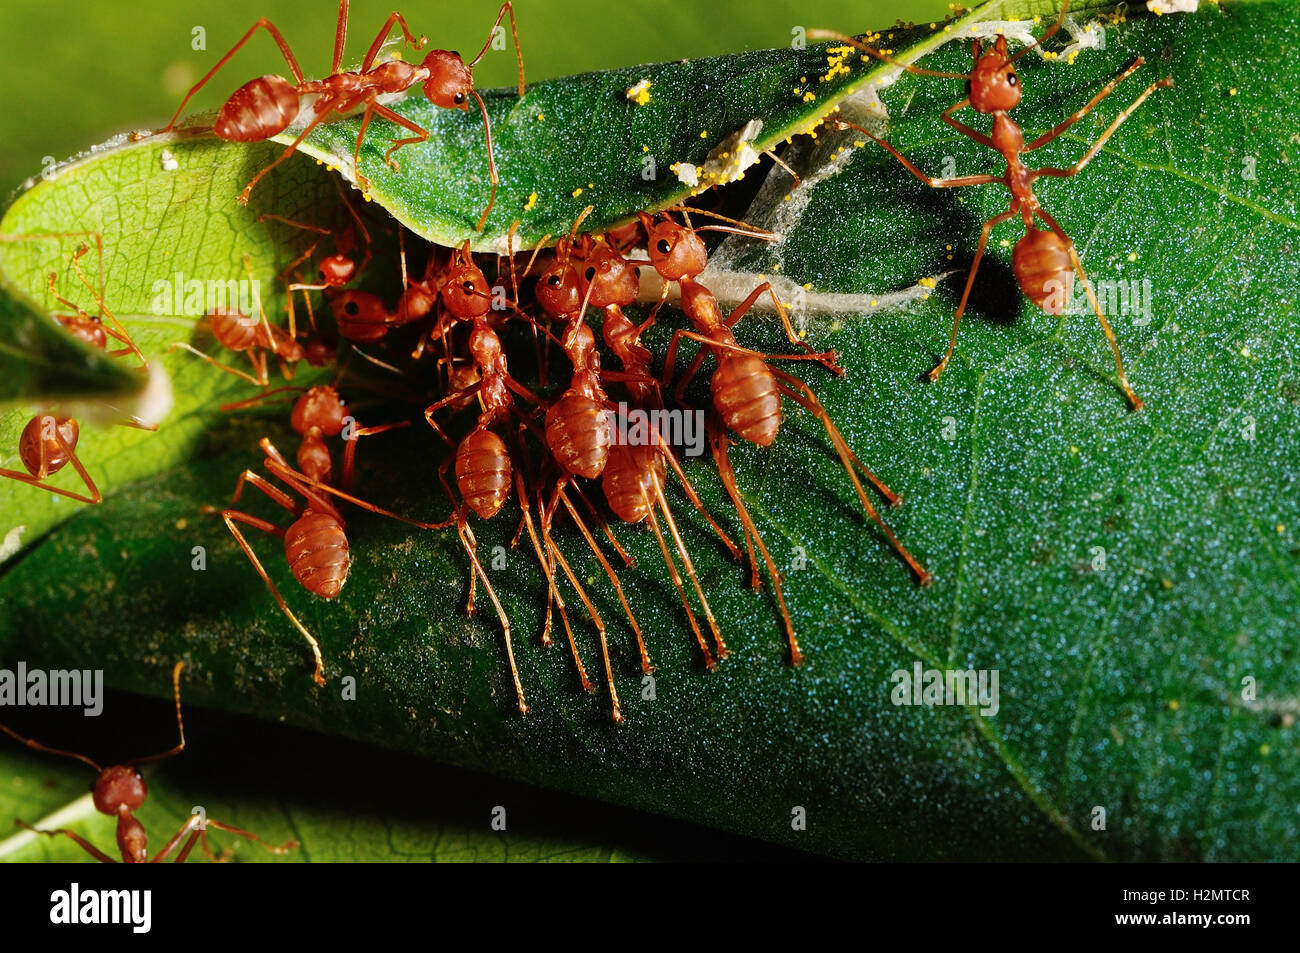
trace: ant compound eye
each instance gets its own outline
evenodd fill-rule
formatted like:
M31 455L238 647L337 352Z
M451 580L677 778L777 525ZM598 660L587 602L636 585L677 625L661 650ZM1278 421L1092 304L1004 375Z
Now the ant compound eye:
M634 269L636 275L638 279L641 277L641 269L639 266Z
M140 771L138 767L133 767L133 773L136 778L142 778L143 776L142 772Z
M462 283L462 290L467 294L473 294L475 291L475 286L473 280L468 280Z
M1014 72L1009 74L1007 79L1008 85L1014 87L1018 85L1018 76Z
M453 102L457 105L465 104L467 98L465 92L457 92L453 98Z
M594 267L589 267L586 269L585 276L587 281L590 281L595 278L596 270Z
M351 316L356 316L359 312L359 307L355 301L348 301L344 307L346 313Z
M670 253L672 249L671 243L665 239L661 239L657 245L657 250L662 254L666 255Z
M557 274L548 275L547 282L551 287L558 287L561 283L561 279Z

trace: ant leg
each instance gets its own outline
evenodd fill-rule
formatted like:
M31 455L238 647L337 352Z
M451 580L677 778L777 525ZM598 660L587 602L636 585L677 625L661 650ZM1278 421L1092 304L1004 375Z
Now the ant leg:
M952 105L941 114L941 120L959 132L983 146L997 150L991 137L980 132L954 118L954 114L962 109L970 106L970 99L965 99ZM1000 177L992 176L993 181L1001 181Z
M66 455L88 491L90 495L84 496L68 490L52 486L45 482L51 475L47 468L45 439L41 440L41 464L39 468L39 475L35 476L16 470L0 469L0 478L8 478L76 501L94 505L99 504L103 498L88 472L77 456L72 446L67 443L55 425L52 429L53 438Z
M803 407L820 420L825 428L867 514L885 533L891 544L912 570L921 585L927 585L934 580L932 575L914 559L885 523L869 500L853 468L855 462L861 464L849 449L846 442L827 412L810 388L805 383L790 375L774 368L773 372L786 383L778 384L783 394Z
M887 141L876 136L861 126L841 119L836 121L840 129L852 129L870 139L893 155L905 168L926 185L932 188L952 188L994 183L1002 181L1001 177L984 174L946 179L930 177L923 172ZM993 147L992 141L973 130L953 120L949 124L955 123L957 128L978 141L983 140L982 144ZM948 111L942 115L948 116Z
M661 509L685 570L691 580L713 635L718 660L724 659L729 653L720 633L716 620L700 583L688 551L678 530L657 475L652 469L650 474L656 501ZM653 506L648 508L653 512Z
M202 836L202 845L205 853L211 858L215 859L207 842L205 830L209 827L236 835L261 845L270 853L282 855L297 846L297 842L292 840L281 846L272 845L253 833L210 819L205 819L198 815L193 815L188 818L174 837L154 857L150 863L159 863L167 858L187 832L192 833L189 841L176 859L175 863L183 863L193 848L195 840Z
M428 406L424 412L424 417L434 431L440 436L455 450L458 446L433 419L434 414L443 408L464 400L472 396L480 390L481 386L480 381L462 390L449 395Z
M279 48L292 72L297 84L302 85L304 78L291 50L279 30L267 18L259 18L237 43L187 93L170 122L158 133L164 133L172 131L183 110L190 100L238 51L253 35L260 28L264 28L269 32ZM346 0L340 5L345 10Z
M567 494L561 491L561 499L574 522L607 574L617 594L634 633L638 646L643 672L647 673L653 670L640 627L636 620L617 574L599 548L595 539L573 505ZM608 658L606 652L606 665L608 670Z
M297 148L324 118L326 114L317 114L292 143L272 162L267 166L260 170L246 186L237 199L239 206L247 206L252 189L263 177L292 155L293 155Z
M283 537L286 531L265 521L236 510L227 509L221 512L222 519L269 590L280 609L309 644L314 660L313 680L318 685L324 685L326 680L323 674L323 661L319 643L290 609L242 533L235 524L242 523L256 529ZM247 476L250 471L244 471Z
M520 525L521 529L526 528L535 553L548 584L548 597L546 615L541 641L543 646L551 646L552 608L558 603L562 614L566 609L554 577L553 567L543 550L531 513L531 506L522 474L517 468L515 474L516 490L521 502L522 516Z
M669 390L672 380L676 359L677 350L682 337L692 337L692 333L684 329L680 329L673 334L666 355L661 380L661 389L665 391ZM701 348L697 353L678 386L675 393L676 399L680 402L686 387L698 372L707 354L707 349ZM693 339L700 340L699 336L694 336Z
M781 576L740 494L734 471L729 458L728 446L729 438L723 428L715 428L712 440L712 447L720 478L746 530L747 542L752 539L764 559L778 603L786 633L790 654L791 664L796 666L802 663L803 658L784 597ZM750 555L755 579L758 571L751 546Z
M268 386L269 382L265 367L259 367L250 352L250 359L254 364L254 369L259 372L256 377L231 366L222 363L185 342L177 342L172 344L170 350L183 349L200 358L220 370L238 377L256 386L263 387Z
M742 558L742 554L734 542L708 511L690 483L675 456L660 435L658 438L660 451L664 456L678 478L688 499L705 518L715 533L731 553L733 559L738 560Z
M1033 151L1054 140L1080 120L1088 115L1102 100L1113 92L1121 82L1143 65L1145 59L1139 55L1132 64L1111 80L1082 108L1044 134L1023 147L1022 152Z
M395 171L399 171L399 167L395 161L391 159L392 153L405 145L423 142L428 140L430 135L427 130L410 120L394 112L376 101L372 101L367 107L367 112L373 111L382 117L417 134L415 136L399 139L393 142L384 155L384 161ZM359 132L357 148L359 152L361 135Z
M680 597L690 626L702 655L706 669L712 670L716 663L691 608L682 579L672 558L654 512L654 503L646 494L644 488L640 488L647 514L647 518L658 543L672 582Z
M1012 218L1019 212L1014 208L991 218L984 223L976 251L963 293L954 317L949 344L942 361L925 375L932 382L938 379L945 369L954 351L959 323L964 313L975 278L980 263L992 228Z
M185 661L179 661L174 665L172 675L175 704L179 738L178 744L169 749L159 753L130 761L128 765L133 766L165 759L177 755L185 749L186 743L182 715L180 696L180 675L185 665Z
M292 485L306 496L312 497L311 490L322 491L375 514L399 521L425 530L440 530L450 527L454 521L455 517L441 523L429 523L406 517L368 502L299 472L282 463L269 459L265 465L272 474Z
M359 153L367 130L376 106L376 101L372 99L367 102L362 118L354 146L354 174L364 194L371 190L370 180L361 173L359 167ZM395 168L394 164L389 164Z
M510 17L511 29L518 65L518 96L523 97L525 89L525 70L521 51L519 47L516 22L512 3L507 0L498 11L497 17L480 52L468 65L471 70L476 66L490 48L496 29L500 24L504 16L508 12Z
M784 169L795 181L794 187L797 188L802 184L802 179L789 165L778 156L773 149L768 149L763 152L771 159L773 163Z
M723 323L728 327L734 327L765 292L769 295L776 308L790 342L805 351L807 355L816 360L838 376L844 376L845 370L838 362L838 355L835 351L817 353L796 334L786 310L770 283L765 281L754 290L731 314Z
M409 421L404 420L391 423L366 427L356 427L352 432L352 437L346 441L342 471L342 489L351 492L355 474L355 458L358 439L363 436L375 435L396 429L401 429L409 426Z
M518 712L526 715L529 711L516 663L512 645L510 624L508 618L476 553L477 543L462 511L457 522L457 533L472 563L472 572L479 577L495 608L502 626L507 653L517 699Z
M560 566L579 597L597 629L603 644L605 636L605 628L603 620L587 596L586 592L556 543L551 533L554 516L564 487L565 479L561 479L557 484L550 501L545 507L541 507L542 537L546 544L553 573L556 563ZM587 675L579 654L573 632L568 622L567 616L561 611L562 620L564 621L572 655L579 674L583 691L591 692L594 688Z
M1065 244L1075 271L1088 297L1091 306L1100 323L1114 355L1119 382L1134 411L1141 411L1145 404L1132 389L1124 369L1116 337L1097 300L1093 287L1086 277L1073 242L1059 225L1045 212L1038 210L1038 214L1061 239Z
M76 833L66 829L40 830L18 819L15 824L33 833L40 834L52 837L65 836L72 840L91 856L101 863L119 863L116 859L106 854Z
M360 68L360 72L364 73L369 71L382 48L394 24L398 25L402 32L405 42L417 51L422 50L428 40L422 35L417 39L411 32L405 20L401 14L394 10L389 16L373 41ZM333 71L338 73L340 62L335 62ZM339 49L340 59L342 51Z
M1064 169L1048 167L1036 170L1031 174L1035 177L1070 177L1079 173L1098 153L1123 122L1155 91L1160 88L1168 88L1174 86L1172 78L1167 77L1151 84L1127 107L1119 113L1108 127L1073 166Z

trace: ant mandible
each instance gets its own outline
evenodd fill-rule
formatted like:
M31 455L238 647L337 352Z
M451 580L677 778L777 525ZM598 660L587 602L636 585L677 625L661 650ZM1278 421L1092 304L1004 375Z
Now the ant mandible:
M86 756L75 752L53 748L22 736L0 723L0 731L34 750L77 759L99 773L91 790L95 811L117 819L116 841L124 863L157 863L165 861L175 850L188 833L188 838L176 857L174 863L185 863L197 841L208 858L217 859L207 842L207 828L212 827L258 843L273 854L283 854L296 847L298 842L292 840L279 847L271 845L255 834L217 821L198 813L190 817L170 840L151 859L148 853L146 828L135 815L147 799L147 787L138 765L174 757L186 748L180 700L180 675L185 663L181 661L174 666L172 675L179 737L179 743L166 751L104 768ZM97 860L104 863L118 862L73 831L65 829L40 830L19 820L17 824L27 830L52 837L66 836Z
M470 96L476 100L483 116L492 192L477 228L481 231L494 204L499 181L492 146L490 123L485 104L474 87L472 70L488 51L501 20L509 13L519 70L518 95L524 94L524 72L512 2L503 3L483 48L468 65L456 51L430 50L418 67L396 59L375 63L393 26L399 26L405 40L414 50L422 50L427 40L413 36L400 12L391 13L369 48L361 66L355 70L341 69L347 30L349 0L340 0L331 70L327 79L307 82L285 38L270 20L261 17L186 95L168 125L160 133L172 132L187 103L239 50L259 28L270 33L289 66L295 81L271 74L250 81L230 96L219 112L213 129L217 136L231 142L261 142L282 133L298 118L305 96L315 96L310 120L290 146L271 164L257 173L239 196L239 205L245 205L258 181L287 158L329 113L342 114L365 105L352 159L358 182L366 192L370 185L358 168L360 150L371 118L377 115L415 134L392 142L383 158L395 171L399 168L391 156L399 147L428 140L429 131L382 104L379 97L402 93L420 83L424 95L438 108L467 110Z
M831 31L809 31L812 37L840 40L874 57L921 75L967 80L968 96L942 112L941 119L966 137L999 153L1008 165L1003 176L984 174L945 179L928 177L887 142L846 120L835 120L841 128L851 128L875 141L900 161L914 175L932 189L1003 183L1011 192L1010 208L985 222L954 320L949 345L943 358L926 376L933 382L943 373L954 351L959 322L964 313L992 228L1020 214L1027 232L1013 248L1012 265L1019 286L1035 305L1050 313L1064 313L1061 289L1071 288L1076 273L1114 353L1119 382L1134 411L1144 406L1130 385L1122 363L1117 340L1086 277L1073 242L1053 217L1041 208L1032 186L1041 177L1068 178L1081 172L1125 120L1157 89L1174 85L1171 76L1152 83L1127 108L1123 109L1076 163L1068 168L1043 167L1031 171L1020 157L1051 142L1084 117L1145 62L1141 56L1107 84L1086 105L1026 145L1021 128L1008 113L1021 101L1022 87L1014 65L1019 58L1060 30L1070 3L1066 0L1055 23L1036 43L1009 57L1005 36L998 36L991 48L985 48L977 38L973 45L974 65L969 74L932 71L901 64L857 40ZM954 114L967 107L992 117L991 135L986 135L954 119ZM1048 226L1048 231L1035 227L1036 216Z

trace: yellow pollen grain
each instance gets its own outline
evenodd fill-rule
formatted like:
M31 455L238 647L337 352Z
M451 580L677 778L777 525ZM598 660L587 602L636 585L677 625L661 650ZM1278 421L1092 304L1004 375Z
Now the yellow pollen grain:
M576 198L583 194L584 190L580 187L572 191L571 195Z
M643 145L643 153L650 151L648 145Z
M699 137L703 139L708 137L708 131L706 130L702 130Z
M544 113L539 113L536 118L540 122L544 121Z
M809 282L803 285L804 290L811 290L812 288L812 284L813 283Z
M1235 96L1238 94L1238 90L1235 88L1229 88L1229 96Z
M530 211L536 206L538 199L538 195L536 192L532 192L524 206L524 211Z
M1137 258L1136 252L1130 252L1127 257L1127 261L1132 262L1136 262Z
M1276 532L1280 535L1285 533L1286 529L1285 525L1281 523L1278 523L1275 528Z
M1181 706L1178 700L1173 699L1168 702L1168 706L1170 710L1175 711L1179 710Z

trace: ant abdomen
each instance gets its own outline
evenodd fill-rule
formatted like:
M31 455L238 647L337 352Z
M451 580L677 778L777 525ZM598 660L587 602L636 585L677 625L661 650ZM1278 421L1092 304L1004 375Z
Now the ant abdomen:
M208 312L207 316L213 335L222 346L233 351L245 351L251 348L269 346L264 332L259 323L253 320L249 316L235 310L222 309Z
M79 438L79 427L77 421L72 417L57 418L47 414L38 414L29 421L20 435L19 446L19 455L25 467L32 476L41 478L57 472L67 464Z
M583 394L571 391L563 396L546 413L546 442L557 462L569 473L591 479L598 477L605 467L612 439L609 423L601 404Z
M760 446L770 446L775 440L781 421L780 394L776 380L767 364L757 356L742 354L726 356L722 359L710 382L714 404L729 429L744 439Z
M662 485L666 477L666 468L663 457L656 447L649 445L630 446L625 444L617 444L611 448L602 479L602 488L610 508L623 521L631 524L643 522L650 514L651 501L655 499L655 484Z
M1074 276L1073 264L1066 241L1053 231L1030 228L1013 249L1013 271L1024 294L1039 308L1052 313L1061 313L1066 300L1065 289L1072 289Z
M474 430L463 439L457 448L455 468L458 487L467 505L481 518L490 519L501 509L509 495L513 473L510 457L504 441L490 430L481 427Z
M265 140L285 130L298 115L300 104L299 93L293 83L281 76L267 75L250 81L236 91L222 107L214 125L214 131L222 139L234 142L256 142Z
M285 553L292 572L301 585L314 594L330 600L338 595L347 577L350 566L349 545L343 528L336 514L309 509L289 527L285 535Z

